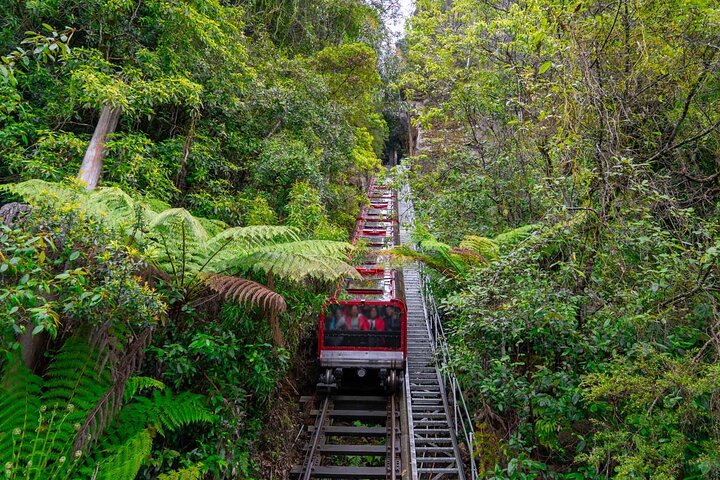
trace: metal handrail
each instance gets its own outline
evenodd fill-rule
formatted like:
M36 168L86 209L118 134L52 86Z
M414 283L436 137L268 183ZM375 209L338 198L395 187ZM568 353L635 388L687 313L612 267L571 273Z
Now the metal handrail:
M468 450L469 456L470 476L473 480L477 478L477 467L473 453L474 439L474 426L459 382L456 377L449 361L450 355L446 336L439 311L435 302L426 273L420 271L420 279L423 291L423 300L429 329L432 336L434 353L441 367L440 371L446 386L447 392L452 400L452 409L453 423L456 437L463 440Z

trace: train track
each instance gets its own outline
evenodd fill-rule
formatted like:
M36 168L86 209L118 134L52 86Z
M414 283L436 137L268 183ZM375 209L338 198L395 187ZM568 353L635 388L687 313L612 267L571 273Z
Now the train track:
M292 471L292 478L303 480L324 478L341 479L381 479L400 480L402 476L402 463L400 403L400 394L384 395L338 395L326 394L318 397L304 397L300 400L311 407L309 413L308 440L306 444L305 458L303 464L295 467Z

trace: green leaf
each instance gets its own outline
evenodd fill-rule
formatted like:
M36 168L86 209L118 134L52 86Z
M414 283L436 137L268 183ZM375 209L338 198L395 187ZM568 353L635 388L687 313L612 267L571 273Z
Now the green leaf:
M538 71L538 74L541 75L548 71L551 67L552 65L552 61L547 61L541 65Z

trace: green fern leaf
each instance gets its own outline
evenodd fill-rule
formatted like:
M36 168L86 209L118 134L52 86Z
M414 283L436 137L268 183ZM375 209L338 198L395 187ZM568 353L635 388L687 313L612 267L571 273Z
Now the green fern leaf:
M250 226L248 227L237 227L228 229L212 237L208 243L207 264L203 270L220 273L226 270L237 258L248 254L259 248L270 245L298 241L297 229L291 227L277 226Z
M532 235L539 228L539 224L528 224L495 236L493 240L498 245L503 248L511 247L519 243Z
M155 259L163 270L184 274L189 271L199 271L206 261L210 236L202 224L185 209L175 208L160 213L150 224L148 238L155 243L157 247L154 251Z
M112 450L107 457L98 464L98 469L96 478L104 480L133 480L136 476L140 468L150 455L152 447L152 437L148 429L144 429L133 436L120 446Z
M88 414L113 384L108 369L100 369L98 355L83 335L78 334L67 340L48 367L43 388L42 403L48 408L44 415L48 420L48 427L53 434L44 439L38 439L42 444L42 451L45 456L42 460L33 460L36 465L55 463L61 457L72 458L72 447L75 442L78 426L83 424Z
M165 389L165 384L158 380L150 377L140 376L132 376L127 379L124 395L125 402L130 401L138 393L143 390L150 389L156 389L161 390Z
M495 241L489 238L472 235L467 235L460 243L459 248L467 250L476 254L488 260L496 260L499 255L499 247Z
M261 251L241 259L238 265L252 268L257 271L272 273L277 276L297 282L309 278L328 281L332 281L342 277L361 278L356 269L343 260L327 256L281 251Z
M35 431L37 429L41 403L40 398L42 380L31 372L24 364L19 355L14 355L6 365L0 385L0 465L14 464L17 459L25 458L29 452Z
M151 397L137 397L122 409L117 419L108 429L102 446L104 450L111 450L114 445L121 445L129 438L133 437L149 426L163 435L165 430L173 431L191 423L208 423L214 420L214 416L206 407L202 396L184 392L175 396L166 388L164 391L154 390Z

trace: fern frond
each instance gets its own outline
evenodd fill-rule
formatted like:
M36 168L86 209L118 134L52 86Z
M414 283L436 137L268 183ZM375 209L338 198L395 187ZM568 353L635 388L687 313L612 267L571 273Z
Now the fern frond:
M211 238L215 236L229 228L228 224L220 220L214 219L209 219L201 217L196 217ZM172 208L169 205L168 208Z
M1 186L2 189L20 196L27 202L35 205L48 200L48 196L61 202L67 202L75 199L82 195L82 188L59 183L49 182L37 179L32 179L23 182Z
M486 237L484 237L473 235L466 235L459 245L459 248L472 252L482 257L487 260L496 260L499 255L499 247L495 241Z
M98 360L98 352L91 347L83 335L78 334L68 339L54 357L47 370L43 388L42 403L48 408L44 415L49 421L48 427L53 432L50 440L37 439L42 443L42 450L46 456L45 461L52 463L62 456L70 457L77 433L77 425L82 425L88 414L111 387L113 383L108 368L102 368ZM33 462L39 466L41 462Z
M529 237L539 228L539 224L528 224L495 236L493 240L498 245L503 248L510 247L515 245Z
M418 246L421 250L425 251L444 252L448 252L451 250L451 246L442 242L440 242L433 238L427 238L418 242Z
M356 269L343 260L327 256L291 252L279 250L268 250L255 253L241 259L238 265L252 268L257 271L268 273L294 281L301 281L308 278L312 278L320 280L333 281L344 277L361 278Z
M125 405L116 419L106 432L102 447L103 451L111 451L115 446L124 444L129 439L149 427L163 435L165 430L172 431L191 423L209 423L214 420L214 416L205 405L203 397L192 393L184 392L175 396L166 388L163 392L155 389L150 397L138 396L129 404Z
M115 187L101 187L89 192L76 185L50 182L34 179L23 182L4 186L4 189L22 196L29 204L37 204L51 199L58 204L75 203L88 214L112 228L116 228L126 233L136 220L136 212L140 212L142 219L147 222L151 222L157 214L147 205L136 201L122 190Z
M194 423L211 423L215 418L211 411L206 407L204 397L187 392L182 392L174 397L168 390L162 393L157 391L153 392L153 405L154 409L157 413L157 419L155 426L161 434L164 430L175 431L184 426Z
M421 252L414 250L406 245L399 245L387 251L392 256L394 261L402 264L410 262L419 261L431 268L450 278L456 278L458 274L457 270L448 265L447 258L450 258L448 251L448 257L440 258Z
M210 274L203 278L204 282L213 290L223 296L224 299L233 301L242 304L248 304L252 306L259 306L264 310L280 313L285 311L287 307L284 298L279 294L259 283L243 278L218 274Z
M184 277L185 272L199 271L206 262L208 248L209 234L200 221L183 208L173 208L160 213L149 225L148 238L155 242L158 247L155 251L156 260L162 269L173 272Z
M482 264L486 264L488 261L486 257L471 249L459 248L453 248L451 251L451 256L457 269L462 273L466 271L468 266L472 266Z
M142 376L132 376L127 379L124 395L125 402L129 401L139 393L140 391L148 389L155 389L162 390L166 387L164 383L154 378Z
M81 199L81 207L107 225L129 234L131 228L136 222L138 213L139 213L141 222L150 223L158 216L148 205L136 201L122 190L116 187L101 187L86 193L84 198Z
M347 258L348 254L355 248L347 242L343 242L328 240L301 240L262 247L259 251L266 251L295 253L309 255L327 256L342 259Z
M127 440L126 442L106 453L107 457L99 462L97 474L96 478L103 480L133 480L136 476L140 468L149 456L151 452L153 439L148 429L144 429Z
M0 465L14 462L16 458L22 458L27 455L36 429L37 429L41 403L40 396L42 380L31 372L24 364L20 356L16 353L6 365L0 385Z
M281 226L261 226L253 226L229 228L212 237L208 242L207 265L203 270L208 271L219 272L227 269L228 263L232 263L237 258L252 252L259 248L271 245L297 241L298 237L297 228Z

